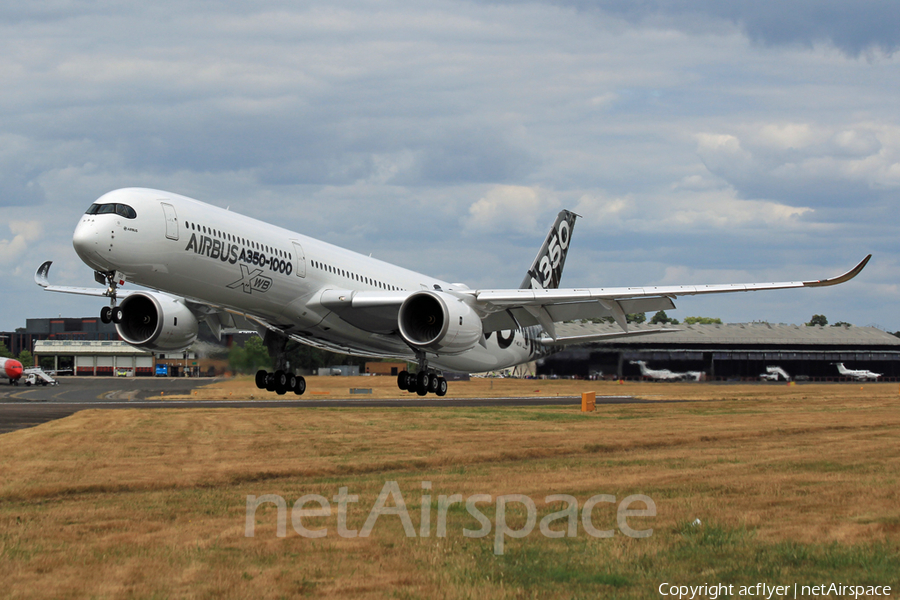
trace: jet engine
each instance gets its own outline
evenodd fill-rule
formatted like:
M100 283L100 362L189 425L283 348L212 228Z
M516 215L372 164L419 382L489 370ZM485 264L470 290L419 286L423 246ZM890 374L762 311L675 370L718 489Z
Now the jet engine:
M480 318L467 303L452 295L437 291L422 291L411 294L401 305L398 317L400 332L404 340L415 348L442 354L458 354L471 349L479 342L483 333L482 323Z
M116 329L124 341L133 346L148 350L160 351L178 351L186 349L196 340L198 333L198 322L196 316L178 299L162 294L147 292L137 292L127 296L118 304L122 311L122 318L116 325Z

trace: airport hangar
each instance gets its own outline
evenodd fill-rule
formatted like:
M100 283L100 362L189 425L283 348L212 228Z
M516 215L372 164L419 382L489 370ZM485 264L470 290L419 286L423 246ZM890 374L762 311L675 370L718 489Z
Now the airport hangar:
M677 371L704 371L706 380L758 380L768 366L779 366L795 379L817 381L842 381L835 364L841 361L848 369L864 369L883 374L879 381L900 381L900 338L874 327L785 325L755 322L747 324L721 324L669 325L629 324L629 331L673 329L677 331L605 341L570 347L537 362L538 376L566 376L626 379L641 379L640 367L630 361L645 361L650 368ZM615 333L621 331L616 324L572 324L557 325L557 335L563 337L593 333Z

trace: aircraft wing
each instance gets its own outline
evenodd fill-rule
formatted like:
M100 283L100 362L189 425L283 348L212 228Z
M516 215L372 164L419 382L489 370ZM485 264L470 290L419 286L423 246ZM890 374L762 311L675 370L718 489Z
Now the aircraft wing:
M541 342L548 345L559 345L649 333L628 331L626 314L674 309L673 299L679 296L827 286L840 284L853 278L863 269L871 257L870 254L851 270L837 277L817 280L784 282L678 286L655 286L612 288L463 290L446 291L470 304L482 317L484 333L537 325L541 325L549 337L542 338ZM369 291L328 289L322 292L316 300L320 305L336 313L348 322L364 330L381 334L396 333L398 309L413 291ZM612 316L624 332L564 338L556 335L554 323L579 319L600 318Z
M554 332L554 323L573 319L612 316L623 330L627 332L626 314L675 308L672 299L679 296L829 286L846 282L859 274L871 258L871 253L852 269L837 277L817 280L763 283L631 287L611 288L486 290L475 290L467 293L474 297L476 308L488 314L483 320L486 332L540 324L553 339L557 338Z

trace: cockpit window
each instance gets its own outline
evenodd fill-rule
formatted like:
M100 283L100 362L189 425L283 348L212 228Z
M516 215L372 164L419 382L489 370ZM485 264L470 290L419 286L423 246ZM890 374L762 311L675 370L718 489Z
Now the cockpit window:
M114 213L125 218L130 219L136 218L136 211L131 207L127 205L118 203L98 204L95 203L91 205L85 214L93 215L100 214L110 214Z
M133 219L137 217L135 210L131 207L127 205L123 204L116 204L116 213L123 217L130 219Z

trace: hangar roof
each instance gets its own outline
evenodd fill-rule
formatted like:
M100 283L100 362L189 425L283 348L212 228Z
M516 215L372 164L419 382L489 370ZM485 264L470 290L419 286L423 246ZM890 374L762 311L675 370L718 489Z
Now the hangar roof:
M774 324L755 322L740 324L690 325L684 324L672 325L630 324L629 331L639 331L673 329L677 330L656 335L638 336L627 338L616 338L596 344L613 346L634 345L703 345L714 346L727 345L804 346L852 346L856 347L887 346L900 350L900 338L874 327L838 326L817 326ZM620 332L618 325L610 323L568 323L556 325L559 337Z
M59 340L36 340L34 348L34 354L41 355L55 354L62 355L100 355L151 356L151 352L131 346L121 341L81 341Z

